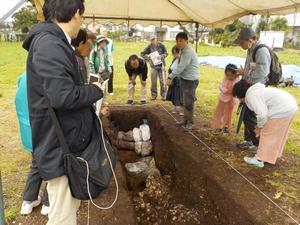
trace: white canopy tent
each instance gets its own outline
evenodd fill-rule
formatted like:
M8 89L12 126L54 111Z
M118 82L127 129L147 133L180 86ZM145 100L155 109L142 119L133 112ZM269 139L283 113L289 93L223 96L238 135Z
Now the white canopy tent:
M85 14L84 12L85 23L96 24L98 23L103 24L109 22L116 24L127 22L129 26L136 24L147 25L154 25L159 26L166 25L173 26L179 24L196 23L196 43L198 42L198 34L199 24L208 27L221 27L233 20L249 14L272 15L280 15L296 13L300 7L300 0L213 0L127 0L85 0ZM43 21L42 7L45 0L31 0L38 12L38 19ZM196 44L196 52L198 45Z
M133 0L85 0L85 5L86 9L84 15L87 22L103 23L112 22L116 24L120 23L129 22L129 26L137 23L143 25L175 25L179 22L184 23L194 22L209 27L213 26L218 27L222 26L233 20L242 16L252 14L275 15L280 15L293 13L297 12L300 7L300 0L215 0ZM45 0L32 0L34 3L38 11L39 18L42 18L42 6Z

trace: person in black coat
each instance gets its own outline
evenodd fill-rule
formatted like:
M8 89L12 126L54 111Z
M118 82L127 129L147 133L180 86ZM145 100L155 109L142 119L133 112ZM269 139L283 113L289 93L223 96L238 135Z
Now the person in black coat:
M46 0L43 9L44 14L48 21L37 25L33 27L24 41L23 46L28 52L27 65L27 86L30 123L32 131L32 137L33 157L36 162L40 175L48 184L47 188L50 202L49 219L47 225L60 224L76 225L76 214L80 201L72 197L65 171L63 160L63 152L56 134L55 129L48 110L48 103L53 108L58 119L67 143L72 154L76 155L80 155L91 141L95 116L92 104L103 97L103 92L100 83L88 84L84 84L83 78L80 73L76 59L74 50L71 44L71 38L75 38L79 31L82 21L82 15L84 12L84 7L83 0Z
M168 90L166 100L171 101L174 107L172 111L170 111L174 114L178 114L177 113L182 116L183 116L183 111L182 107L183 105L181 101L180 94L180 82L178 77L173 75L172 72L177 66L180 60L180 49L175 45L172 49L172 54L174 58L168 71L169 76L168 74L167 86L169 87Z

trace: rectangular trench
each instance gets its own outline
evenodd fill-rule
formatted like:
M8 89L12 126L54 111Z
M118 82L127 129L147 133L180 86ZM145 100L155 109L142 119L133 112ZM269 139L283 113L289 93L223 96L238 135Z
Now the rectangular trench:
M207 217L215 217L213 218L206 218L200 224L215 225L264 225L268 224L277 225L284 225L295 224L291 220L283 215L276 207L269 202L234 171L223 162L212 154L194 138L175 125L174 120L160 107L123 107L111 106L110 125L106 125L105 129L109 130L112 138L116 138L112 134L119 130L122 131L127 131L139 126L146 117L149 123L154 152L153 153L158 169L164 174L172 173L172 194L176 199L189 208L203 208L207 207L214 213L209 213ZM163 223L157 225L168 225L167 220Z

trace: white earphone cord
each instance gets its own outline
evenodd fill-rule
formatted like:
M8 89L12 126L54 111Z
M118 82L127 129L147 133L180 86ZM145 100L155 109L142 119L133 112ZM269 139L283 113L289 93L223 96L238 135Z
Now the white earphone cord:
M89 197L91 202L96 208L104 210L107 210L112 208L116 202L118 198L118 194L119 190L118 182L115 174L114 169L112 165L112 162L107 150L105 141L104 140L104 133L101 119L99 118L100 123L101 127L101 134L104 147L106 153L108 158L113 176L115 181L116 187L116 194L113 202L109 206L105 207L100 206L93 202L93 200L90 193L89 184L89 167L88 163L85 159L78 157L80 159L84 161L86 165L87 169L87 176L86 180L87 184L87 189ZM88 216L87 225L89 225L90 214L89 211L89 201L88 204Z

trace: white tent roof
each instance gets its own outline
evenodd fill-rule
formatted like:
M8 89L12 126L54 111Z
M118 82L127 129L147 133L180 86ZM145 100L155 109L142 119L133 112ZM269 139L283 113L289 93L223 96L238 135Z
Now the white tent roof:
M85 6L86 8L84 16L88 22L92 21L98 23L112 22L117 24L129 21L131 25L138 23L143 25L147 25L151 24L156 25L160 25L164 24L169 25L176 25L178 21L182 23L193 22L197 22L205 26L222 26L230 21L245 15L252 14L279 15L287 14L296 12L299 7L300 9L300 0L85 0ZM43 4L44 0L32 0L34 1L40 15L41 15L41 7Z

